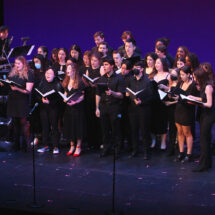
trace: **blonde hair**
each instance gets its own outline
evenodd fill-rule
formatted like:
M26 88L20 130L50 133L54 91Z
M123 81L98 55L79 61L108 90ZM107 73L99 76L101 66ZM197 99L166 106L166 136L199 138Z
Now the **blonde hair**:
M20 77L18 78L24 79L28 79L28 75L29 67L26 60L24 56L18 56L15 60L15 61L18 60L23 64L23 68L21 72L18 71L15 66L14 66L9 74L9 77L12 77L17 75Z

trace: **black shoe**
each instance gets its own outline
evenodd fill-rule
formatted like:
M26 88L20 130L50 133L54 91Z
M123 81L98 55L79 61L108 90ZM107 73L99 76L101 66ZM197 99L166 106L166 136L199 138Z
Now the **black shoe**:
M181 160L181 163L188 163L192 161L192 157L189 153L189 156L188 154L184 157L185 158Z
M184 159L184 155L185 156L183 152L180 152L178 156L173 160L176 162L180 162Z

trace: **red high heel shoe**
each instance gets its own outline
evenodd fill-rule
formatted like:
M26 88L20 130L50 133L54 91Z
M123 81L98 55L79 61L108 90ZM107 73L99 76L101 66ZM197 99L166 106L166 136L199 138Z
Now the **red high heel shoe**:
M73 147L72 151L70 147L69 153L68 151L66 155L69 156L73 154L75 150L75 146L70 146Z
M72 155L75 157L76 157L80 156L81 152L81 147L80 146L76 146L76 149L74 154ZM77 149L79 149L79 152L77 152Z

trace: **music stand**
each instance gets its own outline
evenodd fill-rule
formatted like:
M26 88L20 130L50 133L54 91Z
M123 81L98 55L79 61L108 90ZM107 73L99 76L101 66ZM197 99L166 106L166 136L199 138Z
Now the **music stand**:
M32 52L35 46L36 45L27 45L25 46L21 46L13 48L12 47L7 57L10 58L14 58L20 56L27 56L31 55Z

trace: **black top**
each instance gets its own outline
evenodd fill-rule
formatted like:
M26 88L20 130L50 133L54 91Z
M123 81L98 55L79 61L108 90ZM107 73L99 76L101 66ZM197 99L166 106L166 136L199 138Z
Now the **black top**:
M53 71L54 69L55 75L61 82L63 79L64 79L66 70L66 65L61 65L57 62L58 63L54 63L52 66ZM60 72L64 72L64 74L59 74Z
M133 67L135 63L141 60L141 57L134 52L132 56L130 57L129 57L126 55L125 54L124 59L128 60L131 64L132 66Z
M179 100L177 104L176 103L175 116L175 122L185 126L191 126L195 120L195 105L189 104L186 100L182 100L179 95ZM182 94L186 96L191 95L196 96L200 95L199 94L197 90L195 82L192 82L186 90L185 92L182 88L184 82L182 81L180 81L176 86L178 94Z
M123 95L125 92L125 83L121 75L117 75L114 71L110 77L107 76L107 74L103 75L99 80L98 83L105 83L107 84L109 89L116 92L121 92ZM100 96L101 97L100 104L101 105L105 105L120 104L120 103L122 100L118 98L114 98L116 97L106 95L106 93L102 91L101 92L97 86L96 93L96 94Z
M212 107L210 108L202 106L201 107L201 111L202 115L204 113L209 113L213 111L214 113L215 111L215 93L213 90L212 100L213 98L212 103ZM206 92L205 94L205 89L200 92L200 97L201 97L203 102L206 103L207 101Z
M133 77L131 78L128 86L132 91L136 92L141 90L144 89L143 93L141 93L141 95L140 99L142 103L141 102L140 106L149 105L150 105L153 98L154 98L153 89L152 89L153 87L151 82L146 76L142 76L139 80L135 77ZM131 105L136 106L136 105L132 99L131 104Z
M50 105L54 107L55 107L55 106L60 104L62 100L60 96L59 97L57 93L58 91L62 92L64 91L63 88L58 79L55 79L51 82L47 82L46 78L42 79L38 87L38 91L39 90L43 93L45 93L52 90L53 88L56 92L56 96L48 100L51 102L48 104L44 104L41 99L41 96L40 98L38 94L38 98L41 104L41 107L46 107L44 106Z
M7 115L11 117L25 117L29 114L30 108L29 104L30 104L29 98L29 94L25 94L18 91L16 91L10 90L8 98L7 111ZM33 83L34 81L34 76L32 71L29 71L28 73L28 77L26 80L25 78L23 79L16 75L12 77L8 77L8 79L13 81L25 87L26 87L26 83Z

